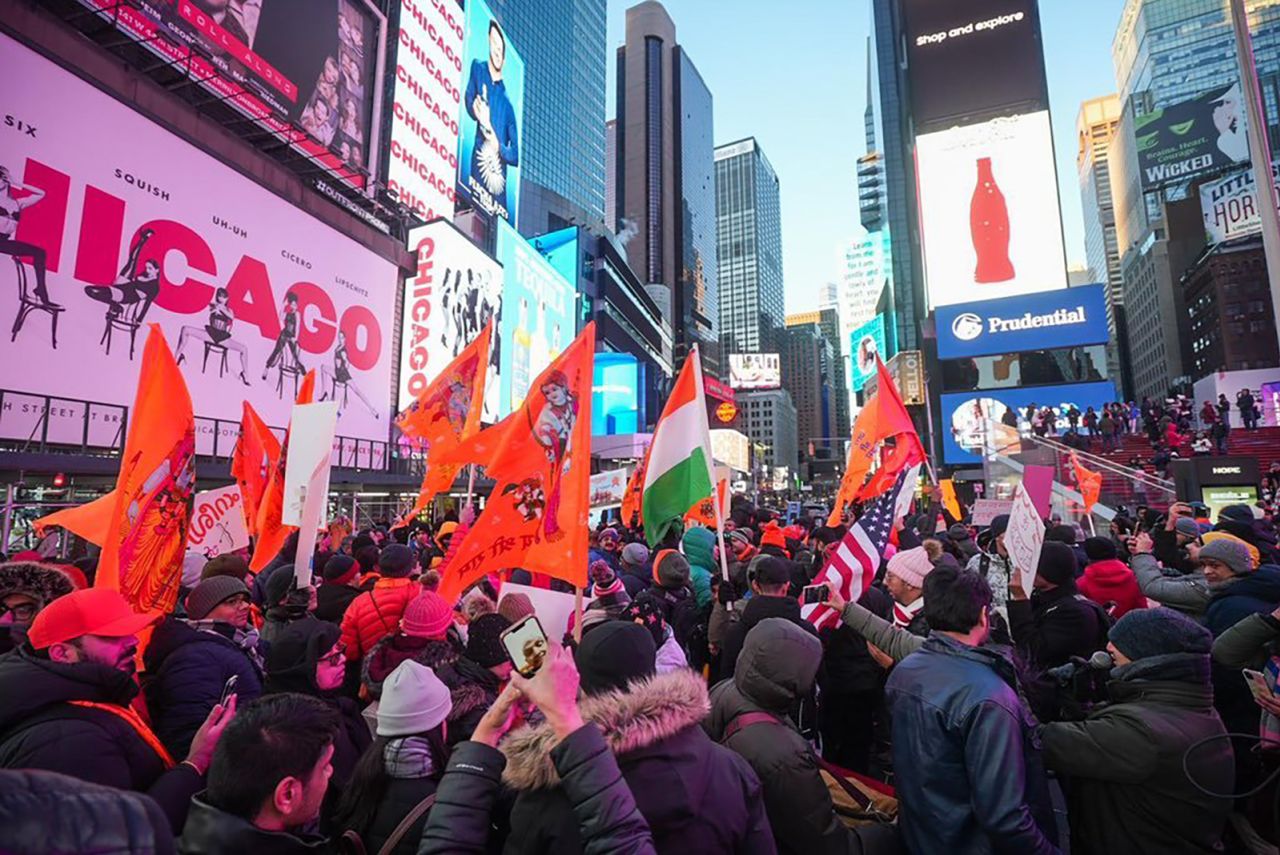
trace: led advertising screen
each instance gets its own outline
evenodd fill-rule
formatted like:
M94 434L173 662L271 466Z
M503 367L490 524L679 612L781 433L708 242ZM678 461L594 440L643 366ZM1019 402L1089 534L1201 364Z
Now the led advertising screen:
M917 182L929 308L1065 288L1067 284L1057 183L1048 112L1043 111L925 134L916 139Z
M524 62L497 19L483 0L467 0L463 61L463 107L458 144L458 185L460 192L482 212L516 225L520 184L520 162L524 89Z
M850 339L850 380L852 390L856 392L862 389L868 378L875 375L877 371L877 354L883 362L889 359L886 342L885 317L883 313L877 315L869 321L851 332Z
M461 109L462 51L464 18L460 5L440 0L405 0L401 9L398 34L387 181L387 189L424 221L453 217L458 169L457 147Z
M165 61L169 69L184 70L190 78L316 163L357 188L366 185L365 175L377 172L373 159L380 148L382 70L387 22L369 0L166 0L136 4L109 0L80 0L83 4Z
M410 232L408 246L417 253L417 275L405 279L398 401L398 410L404 411L449 362L478 336L490 319L495 319L482 413L483 422L496 422L499 417L499 393L502 362L503 267L485 254L447 220L436 220Z
M576 334L576 289L558 273L532 245L503 220L499 220L497 235L497 257L503 267L503 292L501 382L499 397L499 415L503 417L522 404L532 382L573 340Z
M1056 433L1061 434L1068 429L1066 413L1073 403L1083 414L1090 405L1097 410L1104 404L1115 400L1115 386L1109 382L992 390L941 395L943 422L943 456L947 465L980 463L984 440L991 424L1001 425L1007 411L1012 407L1018 421L1018 431L1025 433L1031 431L1026 409L1033 404L1039 409L1047 407L1053 408L1057 422Z
M628 353L599 352L594 355L594 373L592 393L592 435L610 435L636 433L639 429L639 367L636 357Z
M576 225L532 238L531 242L534 247L561 276L576 288L581 274L581 260L579 236L579 229Z
M1107 343L1109 336L1106 317L1106 286L1095 284L1053 291L979 302L957 304L939 307L936 316L938 355L943 359L1014 353L1024 351Z
M1002 107L1025 105L1027 111L1047 107L1040 27L1036 0L905 0L904 5L907 32L906 38L913 118L918 129L946 123L961 124L966 117L980 117Z
M729 354L730 384L732 389L739 390L773 389L781 386L780 365L780 355L776 353L749 353L745 354Z
M1234 164L1249 162L1246 109L1240 87L1238 83L1216 88L1174 105L1136 117L1134 130L1138 153L1140 182L1144 190L1153 190L1169 182L1182 180L1198 173L1227 168Z
M8 286L0 388L132 407L148 325L159 323L187 381L196 414L238 424L247 399L270 426L287 425L297 385L310 368L318 372L317 396L339 401L338 435L386 441L388 432L398 267L194 147L74 75L5 36L0 36L0 67L24 84L5 89L1 111L39 129L36 136L12 133L0 155L0 242ZM58 408L50 423L52 441L66 427L78 445L84 423L83 406ZM0 433L13 424L0 415Z

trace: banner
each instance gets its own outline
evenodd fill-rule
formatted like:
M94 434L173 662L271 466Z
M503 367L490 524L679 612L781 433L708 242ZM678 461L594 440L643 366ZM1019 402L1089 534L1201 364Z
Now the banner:
M938 356L945 359L1007 354L1106 343L1109 339L1106 315L1106 285L1090 284L1056 291L1023 295L987 301L962 303L938 308L936 314Z
M1252 169L1247 169L1239 173L1200 185L1199 194L1207 238L1211 244L1260 233L1261 223L1256 181ZM1280 192L1280 167L1273 160L1272 167L1274 187L1273 192Z
M10 134L1 158L8 177L3 193L22 207L15 239L44 251L43 260L24 253L25 299L8 258L11 288L0 301L0 323L12 334L0 340L3 365L0 388L120 405L130 404L148 323L160 324L189 387L197 416L225 420L228 452L246 399L272 427L286 424L296 389L307 369L316 369L321 378L316 395L340 402L339 435L383 442L388 436L392 333L398 267L324 224L9 38L0 36L0 64L24 85L8 87L0 98L0 110L40 129L37 136ZM84 425L83 408L50 410L50 441L80 443ZM7 413L0 413L0 436L25 436ZM40 298L42 279L50 302Z
M249 538L242 506L242 500L239 485L233 484L224 487L196 493L188 535L188 551L198 552L208 558L248 547Z
M1183 180L1197 174L1249 161L1246 110L1239 83L1234 83L1207 91L1185 101L1136 117L1135 128L1140 183L1144 191L1155 190L1166 183Z
M980 499L975 500L972 510L971 523L977 527L988 527L996 516L1009 514L1013 504L1008 500Z
M590 476L589 495L590 509L595 510L617 507L621 506L626 493L628 478L628 472L626 467L597 473Z

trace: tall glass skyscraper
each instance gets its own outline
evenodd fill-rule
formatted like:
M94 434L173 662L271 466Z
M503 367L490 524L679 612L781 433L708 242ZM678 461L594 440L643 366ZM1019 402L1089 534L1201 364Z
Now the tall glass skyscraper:
M679 131L678 166L679 181L680 263L676 305L679 322L698 337L701 352L712 365L719 364L719 287L716 236L716 207L714 162L713 101L711 92L686 52L678 46L676 51L678 75L674 92Z
M599 227L604 221L605 160L606 0L487 0L525 62L527 78L522 131L521 171L527 202L523 201L520 216L521 230L533 235L570 220ZM538 192L544 188L554 195Z
M780 191L778 177L754 137L716 147L715 154L716 215L720 295L719 304L720 335L723 353L777 352L779 345L775 333L783 328L785 311L781 251Z

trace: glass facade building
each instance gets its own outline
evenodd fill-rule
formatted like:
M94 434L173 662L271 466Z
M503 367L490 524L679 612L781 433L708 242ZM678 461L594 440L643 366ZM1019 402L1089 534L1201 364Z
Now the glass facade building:
M685 340L677 340L677 361L682 361L691 344L698 343L708 370L716 371L720 367L718 266L716 243L716 207L714 162L713 101L711 92L687 54L677 46L674 64L678 74L675 90L675 112L678 121L679 205L679 276L676 297L677 318L687 332Z
M776 352L778 348L776 332L784 325L784 301L779 181L769 161L754 138L717 147L715 151L715 172L720 339L723 353Z

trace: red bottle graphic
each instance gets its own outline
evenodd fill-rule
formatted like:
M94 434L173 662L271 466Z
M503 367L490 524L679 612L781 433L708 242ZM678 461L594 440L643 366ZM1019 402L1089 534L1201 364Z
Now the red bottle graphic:
M971 200L970 219L971 236L976 255L975 283L993 283L1006 281L1015 277L1015 271L1008 254L1010 237L1009 232L1010 224L1005 198L993 176L991 158L985 157L977 159L977 183Z

